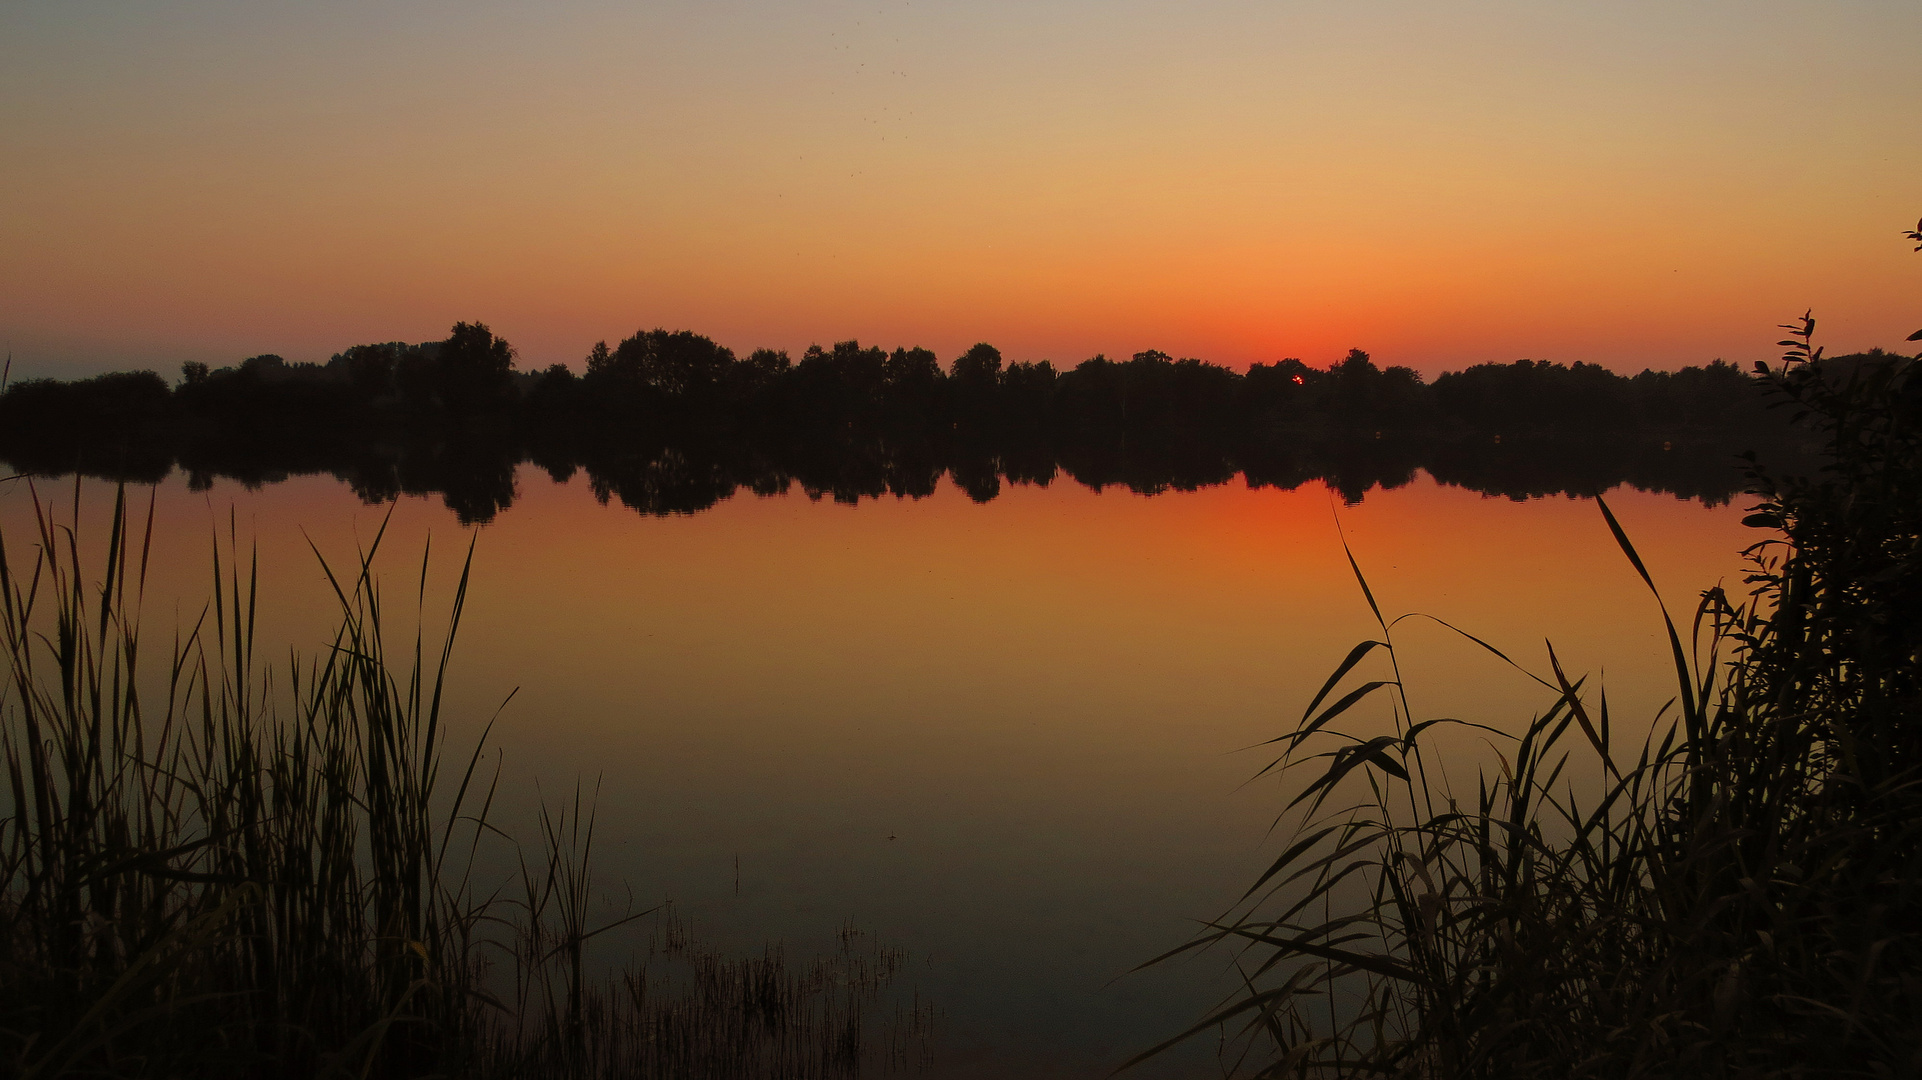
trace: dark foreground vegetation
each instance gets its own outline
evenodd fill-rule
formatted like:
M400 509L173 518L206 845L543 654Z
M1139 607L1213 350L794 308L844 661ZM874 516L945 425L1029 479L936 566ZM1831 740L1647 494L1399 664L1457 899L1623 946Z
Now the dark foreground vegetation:
M926 1052L930 1012L889 990L904 957L847 930L833 956L791 963L779 948L732 960L689 942L686 926L665 912L602 911L589 871L593 814L580 801L541 813L540 832L522 852L488 820L495 784L474 752L449 759L441 690L467 580L463 569L444 643L389 641L371 549L354 574L334 578L342 612L332 647L308 661L256 657L254 567L233 545L214 544L214 598L158 657L143 649L139 603L153 516L129 515L122 494L93 575L80 555L95 544L40 503L37 536L0 535L0 638L6 653L0 724L6 801L0 821L0 1076L155 1078L835 1078L912 1068ZM651 926L630 966L614 976L587 954L610 937ZM513 881L484 881L486 864L520 866Z
M1236 908L1195 945L1234 945L1244 990L1190 1034L1227 1027L1236 1071L1266 1077L1568 1078L1914 1077L1922 1073L1922 371L1905 357L1835 365L1809 347L1813 320L1794 324L1782 367L1760 367L1757 380L1824 439L1828 462L1813 479L1754 472L1751 524L1771 534L1750 548L1749 596L1706 591L1693 621L1692 644L1662 612L1675 662L1676 696L1646 738L1624 739L1599 687L1568 678L1551 647L1539 680L1550 695L1546 711L1514 735L1415 712L1400 678L1392 618L1338 666L1270 767L1293 778L1300 832ZM1447 780L1441 738L1453 730L1456 747L1486 737L1497 754L1467 785ZM1654 586L1628 538L1604 505L1602 513L1634 570ZM1379 727L1355 720L1374 701L1389 706Z
M538 373L516 372L513 349L482 325L462 323L441 343L356 345L321 366L260 356L218 371L190 362L174 387L152 372L120 373L77 382L23 381L0 394L0 457L21 471L153 482L180 468L202 487L220 476L257 484L301 473L334 473L370 501L437 491L466 522L484 522L513 501L515 467L529 461L562 480L584 470L598 496L653 514L700 511L742 489L768 495L798 485L813 497L927 496L946 474L977 501L993 499L1005 484L1047 484L1062 473L1095 489L1117 484L1144 493L1221 484L1240 474L1252 485L1290 487L1321 479L1353 502L1374 486L1397 487L1423 468L1443 482L1516 498L1553 493L1597 494L1621 483L1719 502L1739 491L1738 451L1786 449L1788 430L1732 364L1621 376L1592 364L1481 364L1425 382L1408 367L1380 368L1359 349L1324 371L1291 358L1242 372L1149 350L1119 362L1098 356L1062 372L1048 362L1005 364L994 347L978 344L944 368L928 349L864 347L850 340L800 357L760 349L744 358L693 332L646 331L592 352L580 377L560 364Z

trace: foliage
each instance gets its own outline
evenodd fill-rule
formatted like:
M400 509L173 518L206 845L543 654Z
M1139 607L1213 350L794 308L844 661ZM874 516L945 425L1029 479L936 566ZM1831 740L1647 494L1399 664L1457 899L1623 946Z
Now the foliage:
M612 347L598 342L578 379L563 365L517 374L514 349L480 323L462 322L442 342L355 344L321 366L264 354L219 370L190 360L172 393L153 375L119 375L65 384L33 380L0 394L0 417L13 422L13 442L41 445L59 438L57 426L38 419L49 402L70 417L91 413L190 440L270 433L291 427L310 443L342 425L361 433L363 442L427 424L533 429L647 430L668 436L721 426L776 437L819 437L822 429L852 423L866 432L911 432L924 440L961 426L974 438L1038 433L1052 440L1176 439L1222 449L1304 435L1506 435L1606 431L1673 437L1756 427L1749 388L1727 363L1624 378L1593 364L1480 364L1426 383L1407 367L1380 368L1358 348L1324 371L1294 359L1251 366L1246 373L1149 348L1120 363L1098 355L1066 371L1047 361L1005 363L995 347L979 342L942 369L934 353L921 347L885 350L850 340L809 348L797 364L777 350L757 349L745 358L693 331L641 330ZM130 398L129 379L153 385Z
M458 322L438 351L439 393L447 408L460 415L491 407L499 407L510 400L514 392L513 381L514 349L504 339L496 338L485 324Z
M1753 595L1739 602L1710 589L1696 611L1692 646L1662 613L1676 668L1675 711L1638 746L1622 746L1604 696L1565 674L1551 647L1542 684L1553 698L1468 793L1451 789L1436 769L1435 735L1463 722L1414 714L1400 676L1393 630L1356 572L1382 634L1355 647L1317 695L1271 768L1301 779L1299 834L1236 907L1190 947L1235 944L1245 989L1183 1037L1224 1025L1235 1033L1236 1065L1262 1077L1391 1075L1413 1077L1916 1076L1922 1064L1922 671L1918 430L1922 391L1914 360L1883 355L1829 361L1810 345L1814 321L1792 323L1781 367L1760 366L1758 380L1822 434L1830 461L1818 478L1777 480L1757 469L1752 524L1781 532L1751 548ZM1337 722L1377 699L1390 705L1392 732L1342 734ZM1646 568L1604 502L1601 512L1632 566L1654 591ZM1371 659L1387 669L1352 686ZM1600 794L1578 798L1576 773Z
M321 365L261 355L219 370L188 361L175 388L147 372L66 383L38 380L0 390L0 457L22 472L153 483L180 467L199 488L222 476L257 485L300 473L333 472L371 501L437 491L465 522L484 522L515 500L515 466L530 460L560 479L586 469L597 493L655 514L700 511L741 488L772 494L799 483L810 496L850 501L887 494L918 498L935 491L944 473L975 500L994 499L1005 483L1048 484L1062 473L1095 488L1118 484L1143 494L1223 483L1240 473L1252 484L1290 487L1323 478L1351 503L1375 486L1404 484L1422 467L1441 480L1518 498L1558 491L1593 494L1622 481L1690 497L1727 499L1741 482L1727 464L1740 449L1784 450L1786 425L1769 421L1742 375L1726 363L1623 378L1590 364L1484 364L1425 383L1408 367L1379 367L1359 349L1325 371L1291 358L1241 371L1148 349L1118 363L1098 355L1066 371L1045 360L1008 362L989 344L975 344L947 367L927 348L882 349L852 340L808 348L796 363L785 352L761 348L744 357L695 332L652 329L592 348L581 376L565 365L517 373L512 347L481 323L458 323L443 341L354 345Z

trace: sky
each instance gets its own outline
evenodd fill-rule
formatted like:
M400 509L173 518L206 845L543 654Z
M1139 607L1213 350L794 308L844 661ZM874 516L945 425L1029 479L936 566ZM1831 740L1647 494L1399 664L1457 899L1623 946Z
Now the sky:
M482 320L519 347L522 368L581 362L593 343L657 326L697 330L741 351L844 341L927 345L947 358L984 339L1015 361L1163 350L1238 367L1293 355L1323 366L1353 346L1427 374L1520 357L1601 363L1622 371L1774 357L1779 324L1812 308L1830 352L1896 345L1922 322L1922 260L1899 235L1922 214L1922 4L1899 2L1254 2L1114 0L542 1L10 0L0 7L0 338L19 378L236 361L260 352L318 361L355 342L438 339L455 320Z

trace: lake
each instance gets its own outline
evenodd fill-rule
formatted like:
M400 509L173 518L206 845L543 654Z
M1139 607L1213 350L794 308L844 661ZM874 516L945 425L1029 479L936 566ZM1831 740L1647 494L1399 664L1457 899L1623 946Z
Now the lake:
M929 498L832 501L743 491L696 515L646 516L597 499L585 475L563 482L522 465L515 500L486 526L468 528L437 498L368 505L333 477L302 476L253 490L226 480L195 491L179 475L129 496L157 513L144 619L156 631L192 623L208 594L215 531L259 546L262 655L322 648L335 603L312 550L345 565L391 513L378 566L400 628L411 618L423 548L433 545L423 610L438 628L467 543L474 542L473 582L450 676L457 751L498 713L487 762L502 762L501 821L530 840L536 799L571 799L577 779L598 795L597 878L610 903L671 901L706 934L734 950L780 939L805 956L849 923L912 954L900 985L936 1003L936 1076L1093 1077L1192 1021L1233 986L1230 956L1208 953L1131 974L1229 906L1279 849L1271 828L1296 781L1250 778L1271 760L1252 745L1286 732L1351 645L1378 632L1342 549L1344 537L1385 611L1438 615L1544 673L1548 639L1571 671L1603 677L1619 731L1645 726L1671 694L1672 670L1658 611L1588 498L1498 499L1417 477L1348 505L1319 481L1286 490L1240 483L1148 496L1061 479L1046 487L1012 484L981 504L945 480ZM1702 587L1741 587L1744 499L1717 506L1621 487L1607 495L1683 626ZM1396 630L1414 708L1516 731L1550 702L1539 686L1435 623L1410 620ZM13 553L27 542L31 491L17 481L0 486L0 517ZM102 544L113 487L90 480L80 490L83 543ZM1211 1075L1211 1040L1141 1069L1141 1076ZM1477 739L1450 748L1457 781L1491 754ZM73 481L41 479L36 491L69 511ZM1385 725L1385 716L1357 710L1356 725Z

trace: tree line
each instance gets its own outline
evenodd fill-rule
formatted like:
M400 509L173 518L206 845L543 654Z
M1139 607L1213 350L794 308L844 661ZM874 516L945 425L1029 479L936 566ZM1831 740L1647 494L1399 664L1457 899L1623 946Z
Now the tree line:
M1426 382L1410 367L1380 367L1359 348L1325 369L1291 358L1238 370L1149 349L1121 361L1098 355L1064 371L1048 361L1008 363L993 345L977 344L945 364L925 347L884 349L851 341L808 348L799 359L765 348L743 356L699 333L651 329L591 349L579 374L564 364L522 372L514 348L483 324L461 322L441 342L358 344L317 365L264 354L221 369L189 361L173 385L152 371L15 383L0 393L0 454L20 470L157 478L173 468L254 482L298 472L336 472L373 499L413 490L438 490L476 521L512 500L512 467L529 459L560 478L585 467L600 493L654 513L699 509L738 488L781 491L791 482L838 499L930 493L944 474L977 499L993 498L1003 482L1047 483L1059 470L1095 487L1119 483L1143 491L1204 486L1244 474L1251 483L1294 484L1323 477L1349 498L1422 469L1507 495L1600 491L1625 480L1693 496L1726 498L1739 488L1733 453L1781 442L1786 426L1766 409L1747 375L1727 362L1624 377L1596 364L1523 361L1478 364Z

